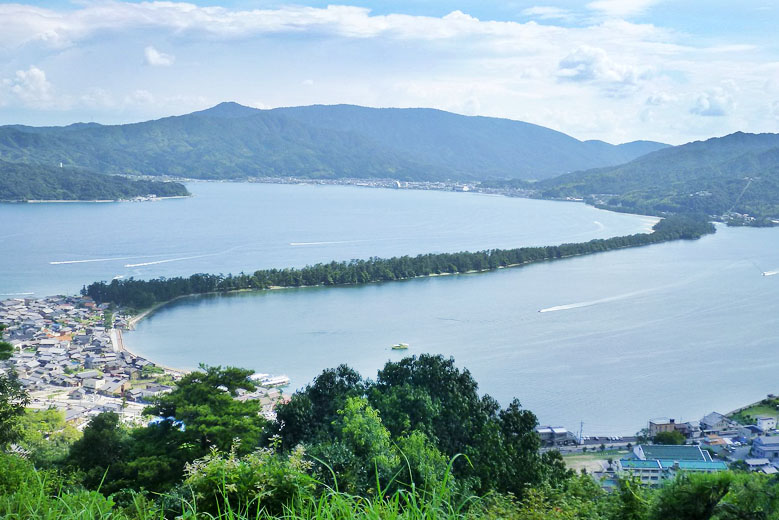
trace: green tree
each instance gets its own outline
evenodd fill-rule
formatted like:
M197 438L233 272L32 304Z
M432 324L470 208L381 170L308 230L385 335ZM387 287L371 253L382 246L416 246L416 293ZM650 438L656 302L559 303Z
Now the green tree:
M654 436L653 441L654 444L677 445L681 445L685 443L686 439L684 435L678 431L674 430L672 431L660 432Z
M344 408L346 401L349 397L357 397L365 395L365 386L359 373L344 364L334 369L326 369L309 385L302 391L294 393L288 403L277 405L277 421L270 429L270 434L279 435L286 450L302 442L311 444L318 440L332 439L338 432L335 425L339 417L338 411Z
M13 354L13 346L9 343L3 340L3 332L7 326L3 324L0 324L0 361L6 360L10 358Z
M37 467L51 467L64 461L67 457L71 445L81 437L81 433L74 427L66 422L64 412L56 409L40 410L33 410L27 409L25 413L20 419L19 425L20 433L17 444L30 453L30 458Z
M128 430L120 424L119 416L113 412L104 412L94 417L85 428L82 437L71 446L67 461L72 466L80 470L83 474L83 483L87 488L96 489L100 486L107 494L126 487L129 483L126 478L126 467L131 446L131 439Z
M670 484L660 489L655 498L656 502L650 516L651 520L666 520L672 518L676 520L708 520L714 516L722 499L728 494L734 477L729 472L710 474L690 474L682 473Z
M162 421L167 421L171 418L180 424L181 440L196 446L195 457L205 456L213 446L223 451L228 451L233 447L234 441L239 440L238 453L249 453L259 446L266 421L260 416L261 408L259 401L255 400L240 401L235 398L240 390L253 391L257 388L248 378L254 371L232 367L209 367L201 365L201 370L189 373L180 380L172 392L157 397L152 405L146 408L145 413L159 417Z
M12 367L4 372L0 372L0 448L18 439L20 435L19 419L23 416L26 405L29 404L29 396ZM6 327L0 323L0 361L9 359L13 353L13 348L11 344L3 340L3 332Z

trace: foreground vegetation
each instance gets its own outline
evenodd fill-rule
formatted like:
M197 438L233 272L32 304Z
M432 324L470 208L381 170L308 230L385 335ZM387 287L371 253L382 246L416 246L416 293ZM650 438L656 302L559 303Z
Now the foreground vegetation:
M268 269L256 271L252 274L227 275L197 274L187 277L162 278L145 281L132 279L93 283L83 289L82 294L90 296L98 303L109 302L123 306L141 309L185 295L276 287L293 287L325 285L359 284L408 279L421 276L474 272L528 264L682 239L696 239L715 230L714 226L703 218L676 216L659 221L650 232L606 239L597 239L586 242L544 247L525 247L513 249L496 249L487 251L433 254L397 257L386 259L377 258L320 264L299 269Z
M14 163L0 160L0 201L57 200L115 200L154 195L161 197L190 195L182 183L145 180L133 180L120 176L100 174L70 167L62 168L46 165Z
M113 412L95 416L80 436L57 411L15 411L2 426L4 436L0 456L0 518L33 520L272 519L363 519L670 520L779 520L779 479L763 475L731 472L707 475L683 475L655 490L630 480L621 481L614 492L606 492L589 476L568 471L557 451L540 455L535 416L515 401L503 409L488 396L479 396L471 375L440 356L422 356L388 363L372 382L345 366L327 370L278 409L278 418L270 423L259 416L256 402L233 399L244 390L253 389L247 369L206 367L185 377L171 394L160 396L146 411L153 420L147 427L127 429Z
M539 453L540 441L534 430L538 420L515 400L503 409L490 396L478 396L477 385L467 370L458 370L451 359L426 355L387 363L374 380L366 380L346 365L326 371L280 406L274 422L261 418L257 401L234 399L244 391L254 390L249 369L205 367L186 376L172 393L158 397L145 411L152 420L147 427L125 428L115 413L103 413L93 418L80 436L57 410L34 411L8 406L20 396L4 391L0 396L0 449L0 517L10 519L97 519L146 520L166 518L243 520L256 519L512 519L663 520L667 519L770 520L779 518L779 479L753 474L683 475L660 489L650 489L628 480L620 482L616 491L607 493L591 478L568 470L558 452Z

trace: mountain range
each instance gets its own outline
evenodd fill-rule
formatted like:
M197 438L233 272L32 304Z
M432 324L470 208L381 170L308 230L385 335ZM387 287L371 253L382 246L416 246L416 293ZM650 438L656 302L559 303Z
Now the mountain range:
M746 214L762 219L779 219L779 134L753 134L739 132L722 137L693 142L656 151L622 165L575 172L539 182L533 186L546 198L585 197L610 209L648 214L679 213L701 213L709 215Z
M204 111L139 123L122 125L76 124L65 127L32 127L17 125L0 127L0 159L19 163L69 166L105 174L164 176L206 179L237 179L250 177L353 178L393 178L401 180L475 180L494 178L543 179L575 170L620 164L668 145L642 140L615 146L601 141L583 141L541 126L506 119L464 116L433 109L370 108L347 105L298 107L260 110L233 103L222 103Z

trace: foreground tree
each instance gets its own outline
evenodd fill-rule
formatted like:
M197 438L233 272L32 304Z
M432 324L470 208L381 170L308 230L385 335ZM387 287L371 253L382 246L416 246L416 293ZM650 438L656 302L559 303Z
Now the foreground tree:
M183 442L194 444L196 457L205 456L213 446L223 451L229 451L237 439L241 442L237 453L249 453L259 445L263 436L265 421L260 414L261 408L259 401L255 400L240 401L235 399L239 390L254 391L256 387L249 378L254 371L232 367L209 367L201 365L201 369L188 374L179 381L174 391L157 397L153 405L146 409L144 413L156 416L159 421L176 423Z
M72 445L67 460L68 464L82 472L84 485L88 488L93 489L101 488L107 494L122 489L130 484L126 476L126 466L131 446L131 438L128 430L121 426L119 416L113 412L104 412L94 417L84 429L83 436Z
M24 415L25 408L29 402L29 397L14 370L9 368L5 373L0 373L0 448L4 447L9 443L18 439L20 435L19 419ZM3 341L3 335L4 325L0 325L0 361L9 359L14 351L10 343Z
M386 364L375 381L364 382L356 372L343 365L334 370L326 370L311 385L293 395L289 403L279 406L277 420L271 431L280 435L286 449L301 443L327 464L347 472L355 466L355 459L367 462L373 473L384 459L375 454L368 456L356 441L352 424L362 424L361 430L375 432L375 439L384 439L377 431L386 431L394 446L403 446L413 452L419 467L409 461L410 471L401 471L404 480L409 481L424 474L437 474L440 460L449 460L461 454L466 456L455 459L453 467L454 475L462 488L480 492L495 490L521 495L528 484L565 480L570 474L557 455L539 456L539 439L535 431L537 420L533 412L523 410L516 399L505 410L491 397L478 395L478 385L467 370L459 370L452 359L430 355L421 355ZM391 459L391 451L379 450Z

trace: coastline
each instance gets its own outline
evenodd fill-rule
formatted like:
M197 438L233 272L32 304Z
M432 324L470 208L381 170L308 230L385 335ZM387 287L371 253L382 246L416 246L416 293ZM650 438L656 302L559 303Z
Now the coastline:
M126 352L136 357L144 359L150 362L168 372L181 377L191 372L190 370L185 370L164 365L150 360L145 357L134 352L126 347L124 343L122 329L115 328L110 330L112 331L112 336L116 338L116 342L115 347L118 352Z
M136 198L126 199L70 199L57 199L47 200L43 199L19 200L4 200L0 202L7 203L26 203L33 204L56 203L108 203L131 202L148 202L164 200L190 198L194 195L178 195L176 196L152 197L140 196Z

